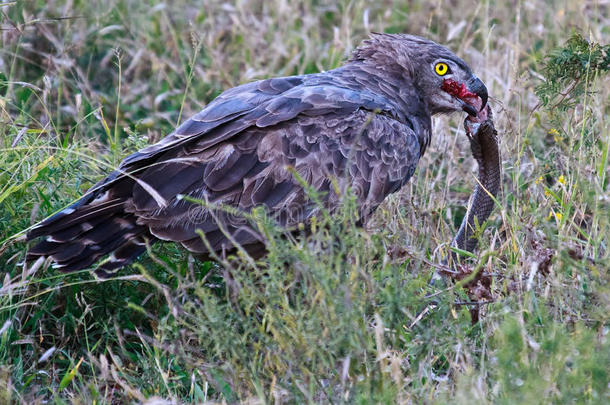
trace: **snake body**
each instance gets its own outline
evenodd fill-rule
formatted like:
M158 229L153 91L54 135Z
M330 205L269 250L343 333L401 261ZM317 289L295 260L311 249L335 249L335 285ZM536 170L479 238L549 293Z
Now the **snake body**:
M497 135L491 116L491 110L488 108L476 118L468 117L464 123L473 156L477 162L479 171L477 182L469 203L466 214L451 245L464 251L473 252L477 245L478 240L475 236L476 224L482 225L492 212L494 205L494 199L498 194L500 189L501 175L500 156ZM459 261L458 255L453 253L453 259Z

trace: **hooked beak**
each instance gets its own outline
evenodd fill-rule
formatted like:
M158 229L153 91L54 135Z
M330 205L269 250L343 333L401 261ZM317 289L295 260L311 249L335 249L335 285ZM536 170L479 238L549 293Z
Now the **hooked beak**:
M473 76L467 83L468 90L473 93L480 97L482 103L479 111L482 111L485 107L487 103L488 99L488 94L487 89L483 82L477 77ZM475 110L475 113L470 115L475 115L479 112Z

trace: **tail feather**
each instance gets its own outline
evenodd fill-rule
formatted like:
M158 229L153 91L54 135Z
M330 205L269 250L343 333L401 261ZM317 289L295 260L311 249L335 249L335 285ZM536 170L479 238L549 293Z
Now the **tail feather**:
M38 242L34 247L30 248L27 254L26 259L28 261L36 260L40 256L46 256L51 255L58 252L62 247L62 243L59 243L46 240L41 240L43 241Z
M51 255L56 264L53 266L64 272L68 272L83 269L89 267L106 255L120 248L124 245L129 243L132 238L140 236L146 229L140 226L129 230L120 230L112 234L108 234L104 240L90 245L86 236L76 242L72 242L75 250L79 249L75 246L78 245L84 246L79 253L72 255L65 255L67 260L62 260L63 250L56 254Z
M148 229L144 226L137 224L137 218L132 214L124 211L126 201L125 197L110 198L107 192L102 197L95 198L87 196L37 225L27 235L28 240L45 237L29 250L26 260L30 261L42 256L50 256L55 263L54 267L63 272L75 271L88 268L108 254L112 254L111 259L108 263L117 263L113 266L122 267L132 261L146 249L141 246L142 238L148 236ZM139 240L134 244L133 239Z
M104 222L109 221L112 217L112 213L107 215L101 215L98 217L89 219L84 222L75 224L66 228L53 233L53 237L52 238L54 242L69 242L75 239L79 236L92 229Z
M103 262L95 271L96 275L101 278L108 278L114 275L117 270L135 260L138 256L146 251L146 246L143 239L133 239L122 246L113 252L107 261Z
M65 273L81 270L91 267L95 262L97 258L96 256L91 254L86 254L92 252L91 248L87 247L82 253L84 253L74 258L74 260L66 262L56 262L53 267Z
M63 262L67 262L81 255L87 246L85 244L78 242L72 242L74 243L61 244L61 248L53 253L52 256L55 261L59 263Z
M79 239L88 245L95 245L97 244L102 245L110 239L119 237L124 234L128 233L135 230L137 234L141 233L137 230L143 227L136 225L134 216L115 216L109 220L92 228L92 229L82 234Z
M125 200L118 198L93 205L78 206L79 201L56 214L48 218L30 230L27 235L28 240L41 236L53 234L70 227L81 224L91 219L98 218L101 216L122 212L124 209Z

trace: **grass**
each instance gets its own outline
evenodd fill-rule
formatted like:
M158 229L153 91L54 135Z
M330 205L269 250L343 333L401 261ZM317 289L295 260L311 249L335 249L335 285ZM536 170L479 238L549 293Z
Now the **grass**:
M173 2L39 0L7 2L0 6L0 265L5 273L0 293L0 403L128 403L163 398L170 402L325 403L602 403L610 402L609 281L610 187L608 114L610 93L607 71L583 66L585 89L570 93L569 86L556 94L546 56L564 45L575 28L591 41L607 44L609 35L608 5L594 1L466 2L315 1ZM503 155L503 188L500 203L487 224L475 262L493 277L492 302L482 307L481 322L472 324L463 289L428 286L436 264L441 262L464 213L464 206L475 183L473 164L458 116L436 118L432 144L409 185L385 202L364 230L354 226L354 205L348 203L336 218L321 217L308 236L286 239L277 228L260 218L258 224L270 236L270 255L256 263L242 256L221 263L199 262L174 245L157 245L115 279L98 283L87 271L64 276L42 263L25 269L19 265L28 247L12 237L71 202L131 152L161 138L227 88L259 78L313 72L336 67L369 31L405 32L426 36L445 44L468 61L490 90Z

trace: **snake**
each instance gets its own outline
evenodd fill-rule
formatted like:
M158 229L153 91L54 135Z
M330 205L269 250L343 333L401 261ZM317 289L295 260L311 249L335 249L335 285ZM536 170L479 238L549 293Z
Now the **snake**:
M500 153L498 141L498 135L493 122L491 109L487 105L476 117L468 116L464 121L464 125L469 142L472 155L478 166L478 172L477 183L469 200L466 214L451 244L455 248L472 253L476 249L478 242L476 235L476 224L482 225L488 218L492 212L500 190L501 182L501 174ZM458 263L462 261L461 257L456 253L452 251L452 259Z

